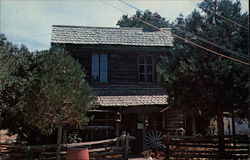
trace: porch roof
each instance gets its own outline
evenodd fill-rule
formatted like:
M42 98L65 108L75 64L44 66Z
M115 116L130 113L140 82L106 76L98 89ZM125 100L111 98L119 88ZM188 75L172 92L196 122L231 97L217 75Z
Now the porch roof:
M160 87L156 86L147 87L135 86L115 86L109 87L111 86L107 87L94 87L93 89L96 93L97 94L98 102L101 106L135 106L156 105L166 105L167 103L167 95L164 89Z
M114 45L120 45L139 46L162 47L168 47L173 46L172 41L173 43L173 37L169 28L164 28L164 32L157 31L153 32L146 32L141 28L123 27L117 28L119 27L98 27L76 26L52 25L52 30L51 43L72 44L83 44L87 45L91 44Z

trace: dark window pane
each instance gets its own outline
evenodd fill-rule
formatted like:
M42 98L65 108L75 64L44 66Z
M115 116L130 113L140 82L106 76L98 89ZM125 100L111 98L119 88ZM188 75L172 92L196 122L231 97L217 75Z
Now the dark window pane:
M95 82L99 82L99 74L93 73L92 77L92 81Z
M146 56L146 64L152 64L152 56Z
M97 82L95 81L99 81L99 55L97 54L92 54L92 81Z
M152 65L147 65L147 73L152 73Z
M145 75L143 74L139 74L139 82L145 82Z
M100 82L107 82L107 54L100 54Z
M147 74L146 78L147 76L147 81L145 82L152 82L152 74Z
M139 73L144 73L145 72L144 69L145 66L143 65L139 65Z
M139 56L139 64L145 64L144 60L144 56Z

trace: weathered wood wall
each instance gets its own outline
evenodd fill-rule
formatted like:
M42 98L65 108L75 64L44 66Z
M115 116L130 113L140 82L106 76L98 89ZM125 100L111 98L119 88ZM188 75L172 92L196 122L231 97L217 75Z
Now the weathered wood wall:
M185 129L184 120L184 116L182 111L180 110L175 110L171 109L166 111L165 110L164 117L165 121L164 128L165 126L165 131L171 135L180 135L182 131L182 128Z
M108 71L109 82L113 84L128 83L132 83L137 82L138 76L137 76L138 74L137 69L138 71L137 60L137 56L132 54L122 53L124 54L114 53L113 54L109 54L109 60Z
M169 52L168 48L164 47L145 47L123 46L109 46L103 45L105 46L91 45L67 45L67 49L73 57L79 60L85 71L87 75L87 80L91 81L91 53L104 53L108 54L108 84L138 84L138 55L152 55L154 63L154 83L157 83L157 78L155 68L156 70L156 65L159 61L161 56L167 55Z

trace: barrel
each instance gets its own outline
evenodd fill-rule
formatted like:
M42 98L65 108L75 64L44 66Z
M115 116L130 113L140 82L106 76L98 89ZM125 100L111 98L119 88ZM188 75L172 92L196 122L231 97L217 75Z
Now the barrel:
M67 151L66 156L66 160L89 160L89 153L88 148L68 148Z

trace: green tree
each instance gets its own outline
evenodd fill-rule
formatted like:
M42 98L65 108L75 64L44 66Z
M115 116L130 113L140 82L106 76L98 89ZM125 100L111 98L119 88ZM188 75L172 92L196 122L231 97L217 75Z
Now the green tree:
M242 116L247 116L247 107L249 102L248 95L249 84L248 73L248 66L237 62L214 55L208 52L177 39L175 39L171 54L166 58L162 62L158 67L158 71L162 78L169 95L169 104L173 107L181 107L182 109L195 115L202 113L204 117L210 118L215 116L217 113L219 134L223 134L224 132L223 128L222 111L232 111L236 110ZM202 14L195 9L186 19L182 15L175 20L174 27L179 27L174 33L190 39L196 43L221 53L244 61L249 61L242 57L246 56L248 52L248 30L244 29L222 19L209 11L208 10L216 11L216 12L229 18L245 26L248 25L248 13L241 13L240 1L233 2L229 0L216 1L214 0L205 0L198 5L205 12ZM191 34L194 34L220 45L237 52L236 54L206 43ZM185 31L186 32L180 31L180 29Z
M29 52L25 46L23 46L20 48L7 41L4 35L1 35L0 62L1 67L0 68L0 99L0 115L1 129L9 129L9 135L17 134L24 138L23 134L28 136L28 131L31 126L25 125L24 122L24 115L21 108L19 103L21 98L24 93L23 89L30 73L31 68L33 68L32 54Z
M248 95L249 84L248 73L248 66L210 53L188 43L176 38L170 54L162 59L162 61L157 70L168 93L168 101L170 106L174 108L181 108L188 113L195 115L200 114L209 119L224 110L236 110L242 116L247 116L247 107L249 102ZM185 18L181 15L172 23L154 23L149 20L153 20L157 22L161 22L162 16L160 19L156 17L148 11L140 15L138 10L135 16L160 28L171 26L173 33L189 39L196 43L226 55L248 62L248 58L244 58L248 56L248 30L229 22L215 15L212 11L235 21L240 24L247 27L249 15L241 12L241 6L240 1L223 0L219 1L213 0L205 0L198 5L203 12L202 15L198 10L194 10L190 15ZM145 27L146 25L134 18L125 15L116 23L121 27L125 26L132 27ZM224 132L222 123L218 123L219 127L220 133ZM221 47L220 48L210 43L205 43L204 40L208 40ZM224 46L227 50L222 49ZM231 50L236 51L231 53Z
M143 20L149 23L159 27L162 28L169 26L169 21L168 21L164 18L160 16L157 12L153 13L151 11L147 10L143 13L142 13L139 11L138 10L134 16ZM156 31L156 29L149 26L140 21L133 17L128 17L128 15L123 15L121 19L117 22L117 25L121 27L132 27L143 28L143 30L148 31Z
M31 133L29 130L37 131L45 135L51 134L53 130L58 129L58 148L57 152L60 153L61 134L63 125L68 124L76 127L80 127L87 122L86 112L95 106L95 97L91 89L85 80L85 75L79 63L75 60L63 49L59 47L53 47L48 51L43 51L33 54L27 51L22 54L21 49L17 49L16 53L9 52L6 49L1 56L1 62L5 61L4 66L10 65L13 67L7 67L1 77L1 86L0 90L1 107L2 128L7 128L13 134L17 133L22 136L28 135L25 133ZM59 153L56 158L60 159Z

